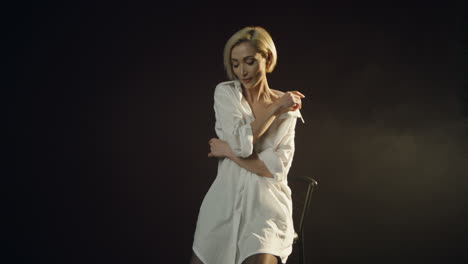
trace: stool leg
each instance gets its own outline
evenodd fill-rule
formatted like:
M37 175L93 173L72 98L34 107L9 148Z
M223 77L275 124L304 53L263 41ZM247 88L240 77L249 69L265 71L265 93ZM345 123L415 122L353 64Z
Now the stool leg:
M303 246L302 239L298 239L300 240L296 243L298 243L299 255L298 253L299 263L301 264L305 264L304 259L304 250Z

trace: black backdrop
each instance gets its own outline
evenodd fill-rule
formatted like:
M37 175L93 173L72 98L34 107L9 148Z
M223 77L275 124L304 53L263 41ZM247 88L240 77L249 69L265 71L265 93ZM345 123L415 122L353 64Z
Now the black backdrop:
M467 97L463 63L466 58L463 33L465 20L462 5L412 5L371 7L335 3L326 5L316 2L307 7L266 7L262 4L232 3L230 8L178 3L166 8L155 4L117 3L38 3L5 8L8 18L6 37L9 68L14 70L14 89L6 89L8 140L14 139L11 154L6 160L14 171L5 183L7 231L3 237L9 263L188 263L199 206L216 175L216 161L207 158L209 140L214 134L213 91L217 83L226 80L222 63L222 47L231 34L247 25L261 25L270 32L278 49L278 66L269 77L270 87L281 90L298 90L307 95L302 111L306 124L298 123L296 134L296 153L291 174L311 176L320 183L311 207L311 221L306 223L308 243L307 250L310 263L411 263L422 260L433 263L466 263L467 151Z

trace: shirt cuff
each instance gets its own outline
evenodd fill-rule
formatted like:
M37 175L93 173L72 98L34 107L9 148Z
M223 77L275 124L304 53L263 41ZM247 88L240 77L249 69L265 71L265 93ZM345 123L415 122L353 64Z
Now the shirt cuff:
M246 158L252 155L253 151L253 133L252 129L251 124L244 124L239 130L239 134L236 136L234 136L234 142L230 142L232 143L232 148L235 155L239 157Z
M277 181L282 181L283 179L283 174L284 170L283 165L281 160L277 155L272 148L268 148L263 151L259 153L258 154L259 159L262 160L267 168L273 176L272 180Z

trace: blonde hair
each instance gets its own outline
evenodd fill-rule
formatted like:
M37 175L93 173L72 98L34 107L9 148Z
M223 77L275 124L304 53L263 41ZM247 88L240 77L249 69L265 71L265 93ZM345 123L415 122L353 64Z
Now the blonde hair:
M276 48L272 39L270 35L264 28L257 26L248 26L238 31L232 35L226 43L224 49L224 67L226 71L229 80L235 80L236 78L234 73L233 73L231 61L231 53L233 48L239 44L246 41L250 42L265 59L267 59L266 72L271 73L274 69L276 65L277 61L277 53Z

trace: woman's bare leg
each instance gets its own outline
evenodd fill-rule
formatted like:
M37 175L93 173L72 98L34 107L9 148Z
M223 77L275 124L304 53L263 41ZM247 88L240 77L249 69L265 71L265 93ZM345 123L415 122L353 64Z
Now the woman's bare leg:
M204 264L197 256L192 250L192 257L190 261L190 264Z
M242 264L281 264L280 258L276 256L271 254L261 253L259 254L257 254L250 256L247 258L245 260Z

